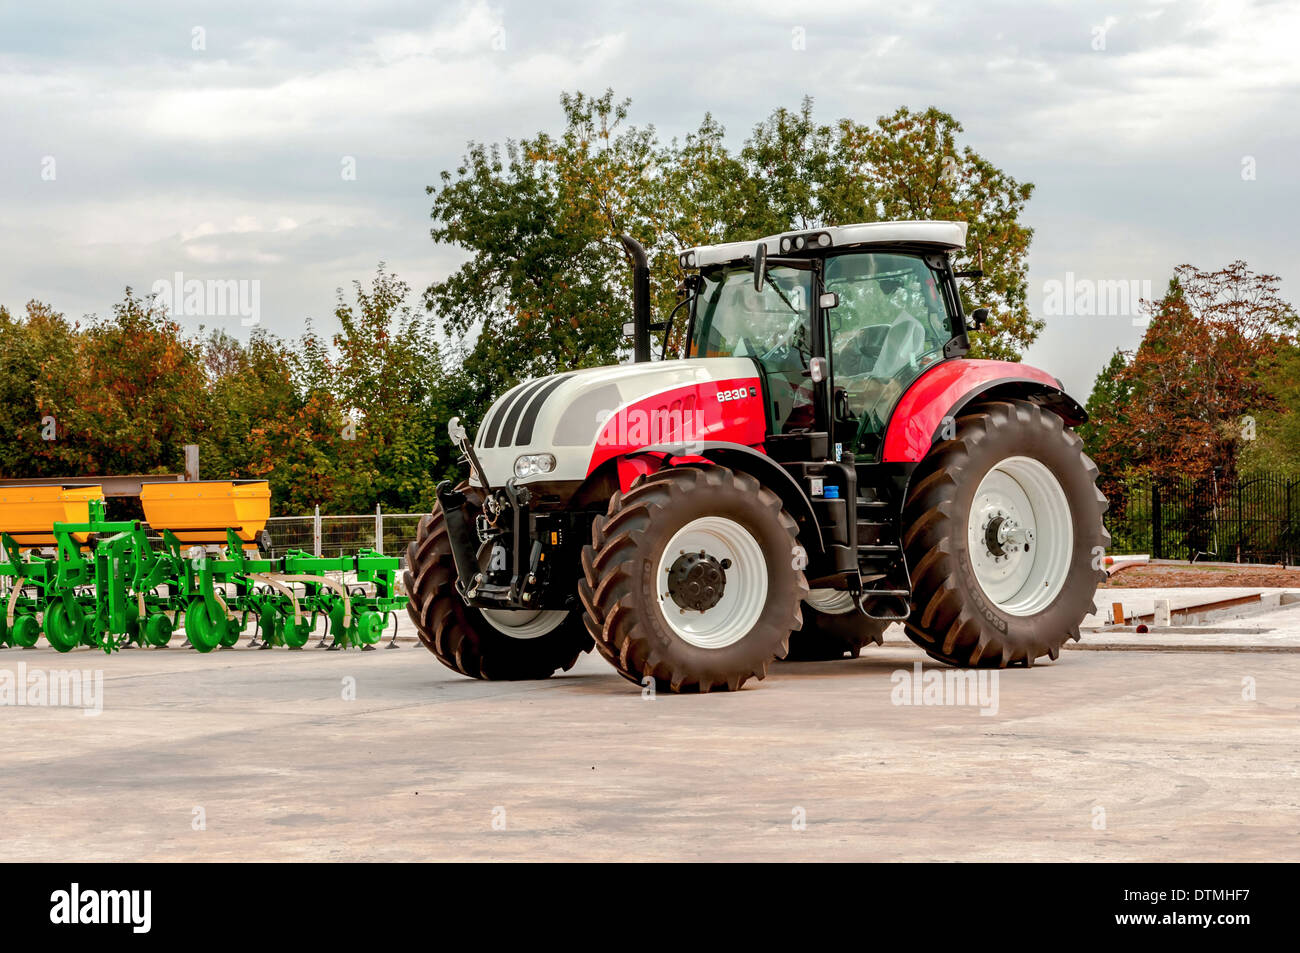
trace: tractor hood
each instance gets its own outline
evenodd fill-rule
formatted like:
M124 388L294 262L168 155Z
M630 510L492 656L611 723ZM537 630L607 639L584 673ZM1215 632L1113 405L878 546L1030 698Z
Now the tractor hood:
M498 486L516 475L516 461L524 455L551 454L556 462L551 470L516 477L519 483L583 480L604 461L642 446L706 439L729 439L754 444L763 442L764 408L757 364L750 358L708 358L617 365L573 371L527 382L514 387L492 405L477 432L473 446L490 482Z

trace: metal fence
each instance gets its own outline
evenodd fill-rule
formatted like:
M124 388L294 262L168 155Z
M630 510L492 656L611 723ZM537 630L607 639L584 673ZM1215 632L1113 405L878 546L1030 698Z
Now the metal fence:
M1210 476L1203 479L1142 477L1128 480L1109 492L1110 508L1104 521L1112 536L1113 553L1148 553L1154 558L1215 560L1296 564L1300 559L1300 478L1278 473L1244 474L1229 480Z
M373 515L322 516L318 512L310 516L292 517L273 517L268 520L266 528L270 538L270 555L275 558L290 550L298 550L326 557L354 555L362 548L374 549L386 554L404 557L407 545L415 539L422 514L385 513L377 509Z

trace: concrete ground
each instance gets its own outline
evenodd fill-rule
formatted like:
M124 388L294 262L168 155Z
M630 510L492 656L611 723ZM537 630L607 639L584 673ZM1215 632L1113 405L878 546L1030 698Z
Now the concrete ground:
M902 683L925 656L911 646L888 644L855 661L777 666L768 678L734 694L646 699L598 658L586 655L571 673L544 682L484 684L454 675L418 645L405 641L397 651L233 650L202 656L184 649L132 650L109 657L85 649L62 657L48 648L0 650L0 670L39 680L53 670L102 671L102 713L93 717L69 707L0 707L0 822L8 860L595 860L1300 860L1300 654L1281 652L1074 651L1051 664L999 673L992 715L966 704L896 704L925 697Z

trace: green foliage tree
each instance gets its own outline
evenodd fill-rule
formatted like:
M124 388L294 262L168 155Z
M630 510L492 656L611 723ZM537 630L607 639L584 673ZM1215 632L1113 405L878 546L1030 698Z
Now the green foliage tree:
M1019 182L958 141L962 126L945 112L899 110L867 127L847 118L831 125L815 121L810 98L795 111L779 108L755 126L738 151L728 150L724 130L710 114L681 141L660 142L653 127L629 125L629 103L608 90L601 96L563 95L564 132L490 146L472 142L458 169L442 173L439 186L430 186L434 241L464 248L470 255L462 268L425 290L425 303L449 338L464 341L463 400L457 410L480 417L490 399L516 381L559 370L612 363L627 349L621 330L632 310L627 257L617 238L631 232L651 255L653 301L657 315L670 313L680 278L676 253L683 247L759 236L794 228L892 218L949 218L970 222L972 243L960 267L983 265L986 278L963 291L968 308L987 303L994 311L986 331L974 337L977 354L1015 360L1042 328L1026 305L1026 256L1032 232L1019 221L1033 186Z
M1131 399L1132 383L1128 374L1131 355L1118 348L1097 376L1085 408L1090 419L1077 429L1084 442L1086 452L1095 459L1105 459L1108 464L1102 480L1115 479L1132 470L1138 463L1137 457L1125 440L1125 436L1129 431L1127 408Z
M842 150L853 159L853 168L866 179L882 220L932 219L965 221L968 225L967 248L955 263L955 270L982 268L985 276L975 284L962 287L963 303L967 313L981 305L990 307L990 320L974 338L972 355L1014 361L1042 330L1043 322L1031 315L1027 302L1028 251L1033 231L1021 222L1021 215L1033 191L1033 184L1021 183L970 148L957 143L963 126L951 115L933 107L916 113L904 107L865 128L845 119L840 123Z
M51 307L38 301L29 301L23 315L16 317L0 306L0 473L7 475L60 476L60 462L48 455L47 438L57 436L57 420L42 410L37 393L42 381L66 373L67 363L73 359L79 330Z

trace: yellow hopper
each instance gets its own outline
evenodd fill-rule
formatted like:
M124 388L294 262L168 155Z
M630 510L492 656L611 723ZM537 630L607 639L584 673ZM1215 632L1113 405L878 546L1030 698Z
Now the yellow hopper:
M0 531L8 534L21 546L54 546L56 541L51 528L55 522L85 523L89 521L89 501L105 499L100 485L51 485L47 486L0 486ZM85 542L88 537L86 533L73 534L77 542Z
M233 529L241 540L252 543L265 526L270 510L270 490L267 481L197 481L183 482L148 483L142 486L140 496L146 522L155 530L168 529L182 542L203 544L227 542L226 529Z

